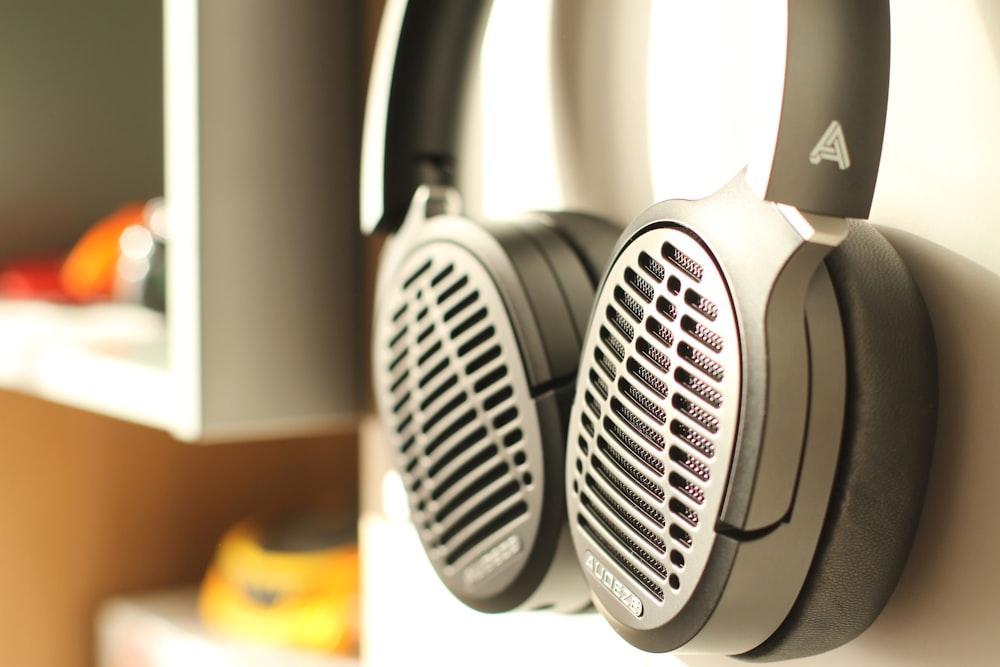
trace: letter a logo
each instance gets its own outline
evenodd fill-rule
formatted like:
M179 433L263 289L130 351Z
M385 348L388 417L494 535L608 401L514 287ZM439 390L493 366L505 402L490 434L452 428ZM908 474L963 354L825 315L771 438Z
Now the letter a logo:
M823 160L835 161L841 170L847 170L851 165L850 158L843 129L839 121L833 120L811 152L809 158L811 164L818 165Z

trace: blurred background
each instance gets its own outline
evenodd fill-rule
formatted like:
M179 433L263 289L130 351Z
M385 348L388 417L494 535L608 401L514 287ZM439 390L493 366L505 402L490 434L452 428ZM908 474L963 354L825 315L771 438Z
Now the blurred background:
M629 647L595 615L479 614L460 607L437 581L419 547L367 401L366 356L371 281L381 241L357 233L358 160L364 91L382 0L96 0L9 0L0 7L0 539L0 662L13 665L70 666L438 663L495 665L553 659L703 666L730 664L729 658L649 656ZM990 0L893 1L893 63L885 147L872 216L915 273L930 308L940 353L942 411L930 488L914 552L887 610L858 641L802 664L870 667L994 664L1000 583L991 573L1000 551L991 490L1000 455L993 444L1000 393L1000 250L994 229L1000 224L1000 6ZM579 208L626 223L656 200L707 196L744 167L766 164L776 124L783 65L782 1L496 0L465 119L461 185L469 214L493 216L535 208ZM356 642L318 648L283 622L319 600L340 604L335 625ZM361 602L321 575L307 592L312 572L341 572ZM302 522L302 508L322 509L324 522Z

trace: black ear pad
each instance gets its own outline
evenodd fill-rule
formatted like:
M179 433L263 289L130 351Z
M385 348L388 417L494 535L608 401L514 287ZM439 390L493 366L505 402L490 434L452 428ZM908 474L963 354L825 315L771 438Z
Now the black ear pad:
M620 228L592 217L561 212L532 214L517 222L479 222L458 216L436 215L397 236L380 269L374 319L373 374L376 403L394 462L404 482L414 523L429 559L442 581L461 601L478 610L492 612L543 607L573 612L589 605L589 594L570 546L563 489L566 429L582 340L598 277Z
M909 553L921 511L936 428L937 382L936 351L931 323L918 288L893 247L870 224L852 221L849 237L825 260L841 310L847 359L848 385L844 437L832 496L815 557L799 597L781 627L759 647L740 656L749 661L772 661L795 658L830 650L857 636L875 620L893 592Z

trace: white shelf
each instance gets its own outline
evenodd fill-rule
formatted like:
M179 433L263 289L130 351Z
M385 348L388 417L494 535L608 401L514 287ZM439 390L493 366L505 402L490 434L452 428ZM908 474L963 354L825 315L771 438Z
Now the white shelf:
M168 366L165 323L162 315L138 306L117 305L70 306L28 301L0 301L0 387L34 395L49 400L163 429L170 429L175 424Z
M326 667L355 667L359 664L356 658L303 650L263 645L223 638L208 631L198 619L195 587L178 589L112 599L102 605L97 620L98 667L132 667L139 664L154 667Z
M361 409L361 247L357 221L358 161L360 125L360 3L319 0L248 4L240 0L162 0L162 5L114 0L91 9L63 0L70 18L56 22L51 11L26 3L0 10L0 22L16 27L17 39L0 44L0 57L18 63L25 75L0 85L12 103L0 120L0 178L10 185L0 196L0 261L38 250L66 249L93 223L126 201L164 195L167 214L167 317L125 306L77 307L0 302L0 386L165 430L184 441L205 442L311 435L352 426ZM52 114L53 101L65 100L64 109ZM73 26L57 40L50 33Z

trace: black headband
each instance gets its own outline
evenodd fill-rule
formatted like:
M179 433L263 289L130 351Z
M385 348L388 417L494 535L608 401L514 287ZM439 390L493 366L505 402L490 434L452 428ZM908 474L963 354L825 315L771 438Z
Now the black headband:
M881 156L888 92L890 33L888 0L789 0L786 72L778 137L765 198L814 213L842 217L866 218L869 213ZM368 204L361 217L364 231L392 232L400 226L418 185L452 184L462 93L469 66L481 40L491 0L407 0L397 26L383 27L379 40L394 39L394 57L383 57L373 72L365 130L365 163L361 172L365 189L381 186L381 202ZM380 108L371 108L381 98Z

